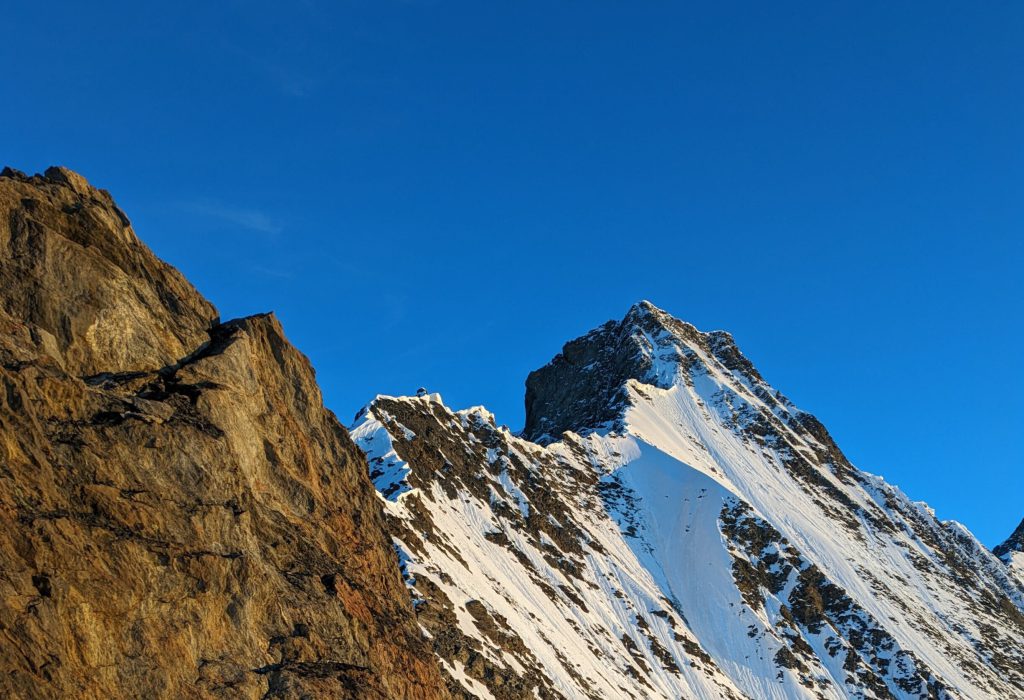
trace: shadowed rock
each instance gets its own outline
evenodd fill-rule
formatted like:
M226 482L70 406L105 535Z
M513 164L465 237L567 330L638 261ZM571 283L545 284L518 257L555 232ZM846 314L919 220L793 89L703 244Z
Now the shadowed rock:
M1007 557L1013 552L1024 552L1024 519L1011 535L1006 541L994 548L993 552L996 556L1003 557Z

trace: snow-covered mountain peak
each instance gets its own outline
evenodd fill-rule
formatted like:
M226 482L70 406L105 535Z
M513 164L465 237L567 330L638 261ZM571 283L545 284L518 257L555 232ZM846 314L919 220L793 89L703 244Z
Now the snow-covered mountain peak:
M679 384L691 382L694 374L706 373L709 366L714 367L724 376L734 373L738 379L748 384L762 384L763 380L750 361L742 355L731 335L724 331L703 332L644 300L633 305L621 321L610 321L565 345L560 353L546 365L530 374L526 384L526 421L523 436L541 443L557 440L565 430L585 434L592 431L619 428L623 412L634 398L627 388L631 382L666 389Z
M624 315L566 344L557 357L527 378L527 425L520 437L498 427L485 409L450 410L437 397L378 397L350 430L368 459L421 621L460 698L685 698L941 700L1024 697L1024 576L1017 571L1016 553L1001 560L959 523L937 521L932 510L848 461L821 423L769 386L725 331L703 332L642 301Z

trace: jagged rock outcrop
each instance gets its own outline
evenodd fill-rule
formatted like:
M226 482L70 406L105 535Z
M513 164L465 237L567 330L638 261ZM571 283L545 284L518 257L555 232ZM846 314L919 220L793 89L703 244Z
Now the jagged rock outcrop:
M1003 556L1012 552L1024 552L1024 521L1022 521L1007 540L992 550L998 556Z
M629 400L627 381L634 380L666 389L674 383L677 366L687 362L687 355L681 352L678 343L657 342L668 333L699 348L720 360L730 369L742 369L759 378L753 365L740 354L730 334L722 331L701 334L694 326L670 316L645 300L633 305L621 321L610 321L581 337L566 343L561 352L547 365L530 373L526 381L526 417L523 437L538 442L549 442L567 431L578 432L620 426L619 420Z
M3 265L0 269L0 303L9 316L30 326L44 350L65 370L80 377L101 372L147 370L172 364L206 341L206 331L216 320L216 310L173 268L155 257L137 239L126 217L106 191L93 188L79 174L54 166L43 176L26 177L6 168L0 198Z
M448 698L440 673L414 617L363 457L333 415L324 408L311 365L287 340L272 314L219 323L214 307L143 245L109 195L68 170L55 168L29 178L8 168L0 176L0 559L0 696L17 698L220 697Z
M643 301L615 320L568 344L549 365L531 374L527 384L527 427L520 437L500 428L482 407L453 412L436 395L376 398L357 418L351 432L369 463L421 622L429 630L434 651L464 698L676 698L976 700L1024 697L1024 580L958 523L938 520L929 508L851 464L820 422L770 387L726 332L704 333Z

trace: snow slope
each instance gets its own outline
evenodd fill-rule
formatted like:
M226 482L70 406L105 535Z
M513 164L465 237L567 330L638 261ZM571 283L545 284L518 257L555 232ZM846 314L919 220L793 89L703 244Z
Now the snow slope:
M702 333L645 302L634 306L621 322L611 322L572 343L527 381L527 439L497 427L485 409L451 411L437 395L414 398L378 397L358 416L351 435L367 455L424 632L429 635L457 696L489 698L1024 698L1024 591L1010 553L1001 561L959 524L937 521L927 506L912 502L896 488L851 466L820 424L767 385L726 333Z

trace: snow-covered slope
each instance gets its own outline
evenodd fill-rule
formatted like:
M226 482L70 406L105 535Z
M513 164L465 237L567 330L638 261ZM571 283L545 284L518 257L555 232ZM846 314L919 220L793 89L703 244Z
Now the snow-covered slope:
M620 322L611 322L572 343L527 381L527 422L523 437L505 431L481 408L453 412L435 395L412 398L379 397L359 414L351 434L368 457L419 616L457 696L490 698L1024 698L1024 587L1011 568L958 524L938 521L925 505L912 502L896 488L851 466L820 423L768 386L726 333L701 333L643 301Z

